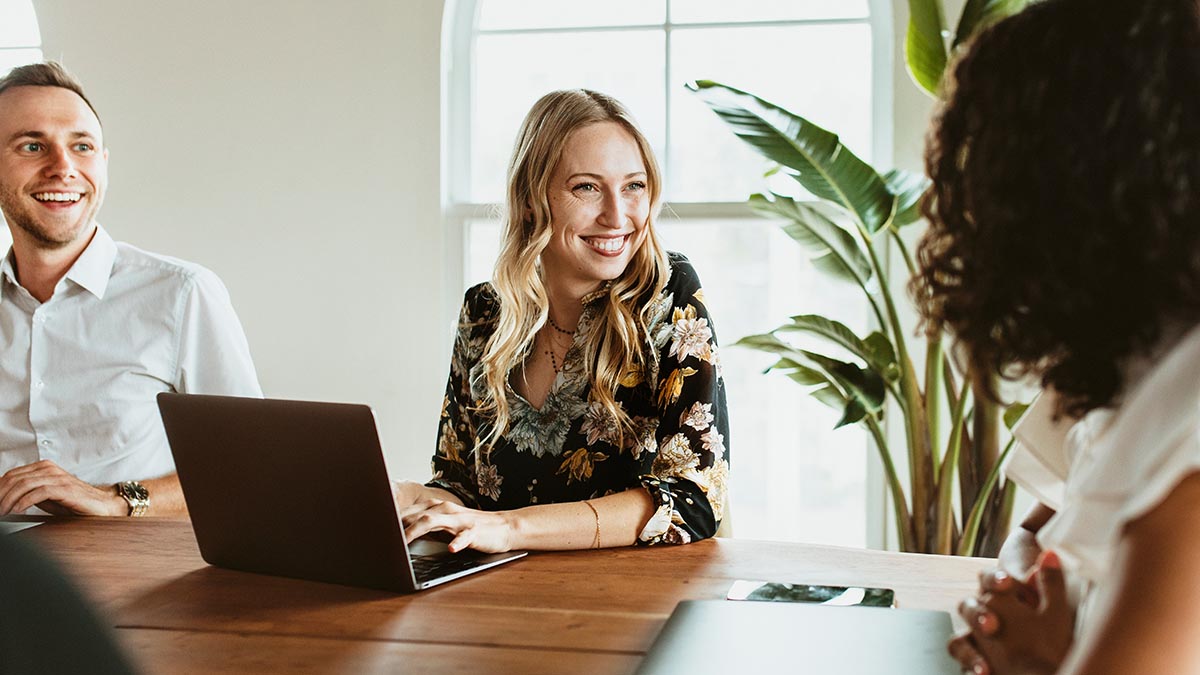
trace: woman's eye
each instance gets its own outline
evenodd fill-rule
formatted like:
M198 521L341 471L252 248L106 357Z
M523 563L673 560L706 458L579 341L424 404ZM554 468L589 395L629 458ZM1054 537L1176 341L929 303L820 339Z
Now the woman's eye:
M646 189L646 183L638 181L631 183L627 186L627 189L633 191L640 191Z
M573 188L573 191L584 192L594 192L599 189L593 184L589 183L585 183L577 185Z

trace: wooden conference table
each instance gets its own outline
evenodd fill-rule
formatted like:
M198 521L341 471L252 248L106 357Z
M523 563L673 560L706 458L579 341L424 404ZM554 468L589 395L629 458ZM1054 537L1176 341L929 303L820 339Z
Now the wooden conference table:
M950 610L976 586L976 573L989 564L987 560L914 555L789 543L719 539L683 546L533 554L524 559L423 592L403 595L210 568L201 560L188 521L158 519L61 518L10 536L30 539L60 561L116 629L118 638L146 673L359 673L382 672L474 673L632 673L678 601L686 599L719 599L736 579L894 587L901 607Z

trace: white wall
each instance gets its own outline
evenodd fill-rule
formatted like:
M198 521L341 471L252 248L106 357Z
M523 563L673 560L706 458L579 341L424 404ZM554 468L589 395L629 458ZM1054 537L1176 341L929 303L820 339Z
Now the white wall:
M428 475L448 357L439 202L439 60L442 0L330 2L326 0L105 0L37 0L45 57L61 60L80 77L102 117L111 154L110 193L99 218L115 237L154 251L193 260L214 269L226 282L247 332L263 386L268 396L364 402L375 408L393 472L422 478Z

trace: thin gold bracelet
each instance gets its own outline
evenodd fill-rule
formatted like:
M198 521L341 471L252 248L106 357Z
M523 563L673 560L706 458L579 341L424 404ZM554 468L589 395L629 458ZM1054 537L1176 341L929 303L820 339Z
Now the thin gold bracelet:
M595 532L592 549L600 549L600 521L598 511L587 499L582 502L591 509L595 517Z

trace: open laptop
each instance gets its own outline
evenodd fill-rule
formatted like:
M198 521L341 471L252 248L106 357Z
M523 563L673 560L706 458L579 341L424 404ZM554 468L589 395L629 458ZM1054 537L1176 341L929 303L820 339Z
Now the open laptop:
M422 539L407 546L397 512L372 410L360 405L162 393L156 397L202 557L210 564L232 569L402 592L420 590L524 556L525 552L486 554L470 551L451 554L445 544Z
M685 673L689 675L770 672L822 675L960 675L961 667L947 654L946 645L954 630L946 612L869 607L841 607L816 604L714 600L679 602L638 670L638 675L659 675Z

